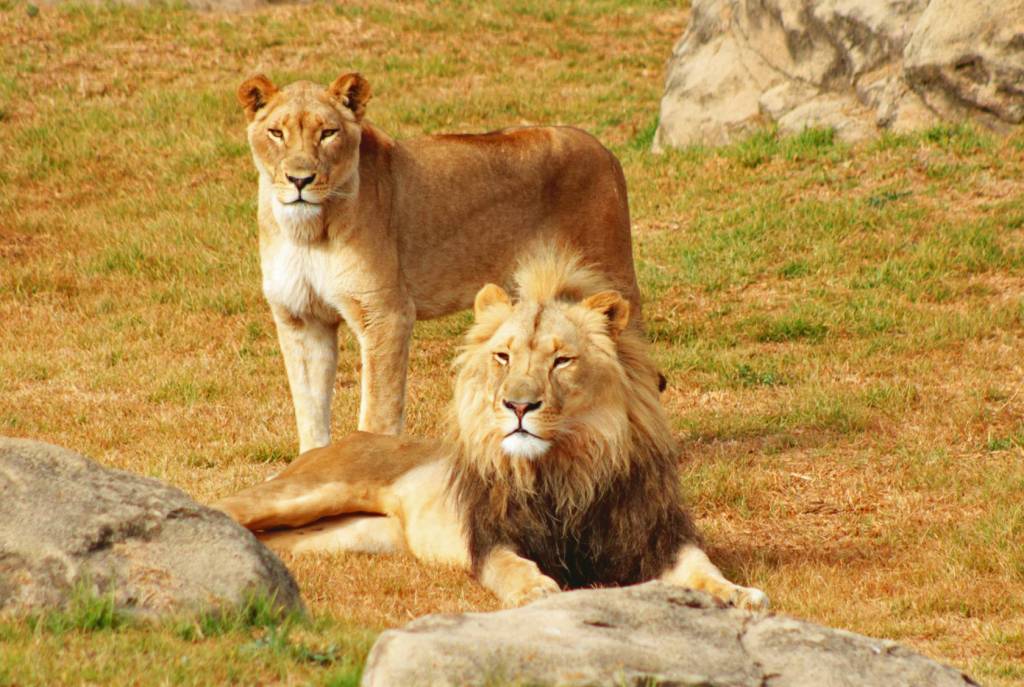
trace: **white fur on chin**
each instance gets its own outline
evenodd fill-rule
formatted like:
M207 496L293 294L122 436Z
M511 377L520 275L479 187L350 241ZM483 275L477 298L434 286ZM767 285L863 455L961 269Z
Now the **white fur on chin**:
M283 204L275 197L272 201L272 210L279 227L284 231L294 240L300 242L306 242L314 240L321 236L323 228L322 208L319 204L303 203L295 203Z
M502 449L509 457L530 460L539 458L549 451L551 442L523 432L516 432L505 437L501 443Z

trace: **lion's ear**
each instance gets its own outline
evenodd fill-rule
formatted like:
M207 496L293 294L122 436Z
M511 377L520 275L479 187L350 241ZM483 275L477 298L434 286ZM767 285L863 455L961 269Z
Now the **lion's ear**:
M504 289L497 285L492 283L488 283L478 291L474 303L474 315L478 320L484 311L497 304L510 305L511 301L509 295Z
M371 89L368 81L359 73L348 73L337 78L327 89L329 94L340 101L354 113L357 122L362 120L366 105L371 97Z
M258 111L268 103L269 99L279 90L264 74L257 74L242 83L237 92L237 99L244 109L249 121L252 121Z
M608 320L609 333L613 336L617 336L628 324L630 313L630 304L618 291L608 290L590 296L582 301L583 306L602 313Z

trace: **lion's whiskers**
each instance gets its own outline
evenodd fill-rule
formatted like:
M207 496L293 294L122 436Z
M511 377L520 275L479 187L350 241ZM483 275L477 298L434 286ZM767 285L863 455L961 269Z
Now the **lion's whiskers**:
M357 192L344 190L338 187L333 187L324 196L324 200L347 200L355 198L357 196Z

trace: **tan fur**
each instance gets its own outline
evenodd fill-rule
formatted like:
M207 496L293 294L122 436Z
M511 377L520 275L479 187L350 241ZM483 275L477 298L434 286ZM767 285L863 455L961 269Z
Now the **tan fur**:
M519 606L560 591L558 583L541 572L536 563L520 556L508 547L499 547L490 553L482 565L478 575L481 584L496 593L506 606Z
M475 299L476 319L460 356L453 408L453 436L447 441L400 439L357 433L329 447L308 452L273 479L215 504L251 530L264 530L284 526L306 529L258 533L270 545L292 551L333 549L386 551L408 550L421 559L471 567L480 581L507 605L517 605L559 590L561 584L511 538L482 546L478 537L481 503L489 523L560 521L566 533L583 526L614 485L633 485L635 514L612 524L622 549L644 559L657 541L680 542L655 569L626 563L622 576L593 578L632 581L630 569L676 584L702 589L739 607L765 608L768 600L761 591L729 583L700 549L679 504L675 445L656 390L656 372L636 331L627 326L629 304L575 254L549 248L542 257L529 263L518 275L518 301L495 284L482 288ZM679 523L681 532L665 531L668 539L636 528L651 504ZM511 419L532 431L539 444L507 442ZM504 508L532 498L551 511L515 515ZM541 404L520 417L503 402L510 400ZM387 516L367 521L366 512ZM546 452L531 455L546 442Z
M261 74L242 83L237 94L249 120L248 137L259 178L260 251L264 291L273 312L292 393L302 452L330 442L330 407L337 362L337 326L344 320L356 335L361 348L360 430L396 435L402 426L409 341L414 320L435 317L472 305L475 292L487 281L507 285L514 264L540 238L562 241L599 266L639 315L639 293L633 268L626 189L620 165L591 135L569 127L533 127L474 135L441 135L396 142L363 118L371 88L360 74L344 74L327 88L303 81L279 89Z

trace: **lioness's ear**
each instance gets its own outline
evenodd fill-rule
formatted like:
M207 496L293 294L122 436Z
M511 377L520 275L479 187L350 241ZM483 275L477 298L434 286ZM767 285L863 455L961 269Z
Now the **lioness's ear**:
M368 81L359 73L348 73L337 78L327 89L329 94L341 101L343 105L351 110L354 114L357 122L362 120L366 105L371 97L371 89Z
M583 306L602 313L608 319L609 333L613 336L617 336L628 324L630 313L630 303L617 291L610 290L597 293L581 301Z
M481 313L496 304L500 304L510 305L510 298L507 292L499 286L492 283L488 283L478 291L474 303L474 316L479 320Z
M257 74L242 83L237 92L237 99L243 107L249 121L253 120L258 110L265 106L269 100L279 90L264 74Z

